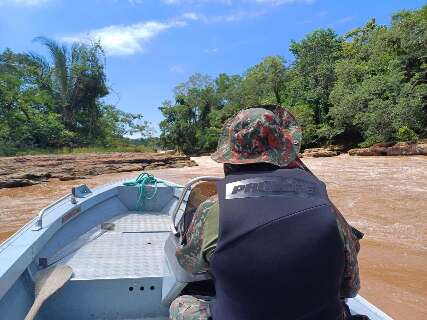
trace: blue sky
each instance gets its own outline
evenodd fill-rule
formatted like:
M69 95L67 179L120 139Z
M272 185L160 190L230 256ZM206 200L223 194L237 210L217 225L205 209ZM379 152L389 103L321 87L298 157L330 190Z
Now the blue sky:
M90 37L100 39L107 52L106 68L112 92L106 100L126 111L141 113L156 126L162 118L159 108L163 100L172 98L174 86L196 72L206 73L215 76L220 72L240 73L269 55L283 55L289 61L293 60L288 50L291 40L299 40L307 33L316 29L331 27L340 34L363 24L373 16L382 24L388 24L392 13L402 9L420 8L426 2L419 0L359 0L355 1L321 0L105 0L0 0L0 51L8 47L15 51L33 51L43 53L43 48L31 40L40 35L66 42L85 41Z

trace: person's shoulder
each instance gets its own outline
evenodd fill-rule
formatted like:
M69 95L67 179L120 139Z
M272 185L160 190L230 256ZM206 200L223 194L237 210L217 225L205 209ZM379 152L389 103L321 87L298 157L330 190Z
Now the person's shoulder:
M211 206L215 204L216 203L218 203L218 196L217 194L213 194L215 195L211 196L201 203L202 206Z
M200 204L200 210L204 211L208 211L215 210L216 207L218 207L218 195L214 194L216 195L213 195Z

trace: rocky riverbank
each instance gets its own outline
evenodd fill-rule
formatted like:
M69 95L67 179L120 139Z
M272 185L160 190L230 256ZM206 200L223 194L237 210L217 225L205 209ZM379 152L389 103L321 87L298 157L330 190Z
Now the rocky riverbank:
M80 179L84 179L103 174L148 170L167 168L177 168L198 165L187 156L170 154L146 153L94 153L92 154L70 155L49 155L33 156L11 157L0 158L0 188L10 188L34 185L54 178L64 181Z
M126 172L167 168L177 168L198 165L187 156L168 153L91 153L93 154L70 155L51 155L8 157L0 158L0 188L10 188L28 186L41 183L51 179L57 179L64 181L82 179L99 175ZM312 158L334 157L347 152L351 156L399 156L422 155L427 156L427 139L416 143L402 142L377 144L367 148L359 148L347 150L342 146L330 146L319 148L307 148L299 157L306 158Z
M300 155L301 158L308 157L316 157L314 158L323 157L331 157L336 156L340 154L340 151L334 150L330 148L324 147L326 148L309 148L305 149L303 153L301 154Z
M367 148L355 148L349 150L342 146L329 146L318 148L306 148L300 156L301 158L310 157L318 158L319 157L332 157L337 156L343 153L347 153L351 156L400 156L427 155L427 140L424 140L418 143L400 142L379 143Z
M376 144L368 148L362 148L352 149L348 151L348 154L352 156L394 156L417 155L427 155L427 141L424 141L420 143L398 142L400 143L384 143Z

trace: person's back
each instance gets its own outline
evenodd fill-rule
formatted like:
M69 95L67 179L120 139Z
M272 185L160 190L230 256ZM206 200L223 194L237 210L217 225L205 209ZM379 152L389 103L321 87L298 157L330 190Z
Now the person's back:
M217 152L211 156L216 161L224 163L225 178L218 186L218 199L211 199L200 206L187 233L188 243L177 251L177 259L190 273L208 269L213 276L217 295L211 302L186 296L178 298L171 306L171 319L208 319L212 314L214 320L288 319L345 319L345 310L341 299L355 295L359 288L357 262L358 245L350 227L328 199L325 187L302 163L297 157L301 140L301 132L293 117L280 106L274 112L260 108L244 110L225 124Z
M339 291L344 269L344 252L336 220L336 216L327 197L324 184L311 174L301 169L279 169L274 171L228 175L218 188L220 213L219 218L219 237L214 256L210 263L211 272L215 278L216 298L212 310L214 320L299 319L341 319L342 307Z

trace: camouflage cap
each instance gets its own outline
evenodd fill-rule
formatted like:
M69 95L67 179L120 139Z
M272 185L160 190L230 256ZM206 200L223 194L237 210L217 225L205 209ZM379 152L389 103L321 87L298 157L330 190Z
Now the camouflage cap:
M254 108L246 109L241 111L234 117L226 121L221 133L216 152L211 155L212 159L219 163L244 164L263 162L270 163L280 166L286 166L296 158L300 149L302 134L301 129L297 123L293 115L280 106L261 106Z

